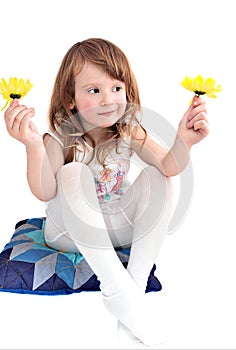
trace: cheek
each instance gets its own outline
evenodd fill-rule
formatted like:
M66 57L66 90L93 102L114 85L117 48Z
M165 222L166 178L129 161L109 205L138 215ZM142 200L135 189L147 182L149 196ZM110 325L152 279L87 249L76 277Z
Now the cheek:
M121 96L120 96L119 100L117 102L119 105L120 110L124 112L123 113L125 112L127 104L126 94L125 93Z
M124 103L120 103L119 106L119 111L120 117L125 113L126 109L126 103L122 102Z
M87 110L92 110L95 106L96 108L96 104L95 101L91 101L91 99L83 97L84 98L81 98L76 100L76 104L77 110L81 112Z
M117 99L117 103L124 104L128 103L127 102L125 90Z
M88 122L90 123L94 123L95 118L96 114L96 110L97 104L95 100L90 98L86 96L77 96L75 99L76 106L77 110L82 118Z
M118 104L119 105L119 109L120 113L124 114L123 113L125 112L127 103L126 95L125 93L123 94L118 97L117 98L114 102Z

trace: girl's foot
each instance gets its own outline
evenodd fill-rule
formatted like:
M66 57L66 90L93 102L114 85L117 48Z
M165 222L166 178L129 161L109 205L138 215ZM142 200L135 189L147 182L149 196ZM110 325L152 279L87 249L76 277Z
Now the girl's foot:
M124 324L119 321L118 320L117 328L118 338L121 344L127 345L128 344L142 344L141 340L136 337Z

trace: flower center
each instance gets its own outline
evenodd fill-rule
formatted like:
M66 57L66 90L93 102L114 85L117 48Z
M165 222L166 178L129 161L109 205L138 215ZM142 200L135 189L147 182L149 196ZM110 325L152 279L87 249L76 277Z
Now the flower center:
M10 98L15 99L20 99L21 98L21 94L17 94L11 93L10 96Z
M205 93L207 92L196 90L195 90L194 93L199 97L201 95L207 94Z

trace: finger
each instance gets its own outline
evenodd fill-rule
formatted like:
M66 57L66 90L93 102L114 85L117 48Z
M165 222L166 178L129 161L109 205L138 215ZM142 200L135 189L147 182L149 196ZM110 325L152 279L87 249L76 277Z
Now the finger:
M186 112L184 114L180 122L180 125L185 126L188 121L188 117L192 111L193 110L193 106L192 103L191 103L188 108Z
M6 122L10 117L11 119L11 116L13 112L13 111L18 104L17 105L17 101L16 103L14 99L13 101L10 105L6 110L4 113L4 118Z
M205 104L201 104L199 105L198 106L193 108L190 112L188 116L188 119L189 121L196 117L198 115L202 113L205 113L206 116L207 112L206 106Z
M13 99L9 106L6 110L4 114L7 114L18 105L19 105L19 101L17 99Z
M14 131L20 131L20 128L22 120L29 114L32 117L34 113L33 109L29 109L25 107L20 112L16 114L14 118L11 119L11 129Z
M197 115L191 120L187 123L187 127L189 128L193 128L196 122L198 122L202 120L207 122L208 123L207 117L205 113L203 112L201 113L200 113Z
M196 94L193 98L192 103L193 107L195 107L202 104L205 104L206 102L205 98L199 97L197 97Z
M29 128L30 120L34 115L34 111L32 110L28 110L24 115L19 124L19 133L24 135L27 130L28 132Z
M33 116L34 116L34 112L32 111L31 113L29 110L29 112L25 114L21 121L20 125L19 126L19 131L23 136L27 130L29 130L30 127L31 129L30 123L31 123L30 121Z
M206 104L206 103L205 99L194 96L192 102L189 107L188 109L185 113L180 123L181 125L185 125L196 116L196 114L203 112L207 113Z
M199 131L204 137L208 135L209 131L209 126L206 120L199 120L201 121L197 121L194 125L194 127L193 127L195 131Z
M11 130L13 126L15 119L19 113L26 109L26 106L17 106L8 111L8 113L5 113L4 118L5 116L5 122L8 130Z
M208 124L207 114L204 112L202 112L198 114L192 119L187 123L187 127L190 128L192 128L196 122L203 120L207 122Z
M24 107L20 105L18 100L14 99L4 113L4 117L5 121L6 121L12 117L14 112L15 111L17 107Z

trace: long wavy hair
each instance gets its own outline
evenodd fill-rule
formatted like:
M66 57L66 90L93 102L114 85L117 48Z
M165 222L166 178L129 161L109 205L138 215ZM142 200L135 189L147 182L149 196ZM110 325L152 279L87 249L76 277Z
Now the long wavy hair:
M137 114L141 109L139 94L137 83L127 58L122 50L108 40L97 38L91 38L75 44L68 50L63 59L55 80L50 103L48 115L49 124L50 128L62 138L64 146L65 163L69 163L75 159L75 152L79 149L85 156L86 148L85 138L89 138L94 150L93 158L95 153L99 162L104 166L106 157L112 149L118 150L119 142L125 134L130 134L130 126L136 121L138 124ZM106 128L106 137L95 148L95 143L91 136L85 133L81 125L79 114L75 108L71 110L69 106L73 103L75 95L75 76L81 72L86 62L92 63L99 67L104 71L112 78L124 82L126 89L126 98L127 102L125 114L113 125Z

